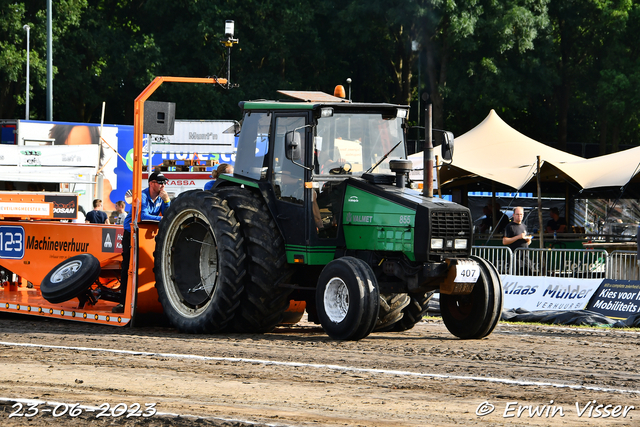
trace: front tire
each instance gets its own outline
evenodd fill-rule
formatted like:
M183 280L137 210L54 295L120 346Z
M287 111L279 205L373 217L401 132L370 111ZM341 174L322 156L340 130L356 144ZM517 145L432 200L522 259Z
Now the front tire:
M332 261L324 267L319 277L316 292L316 299L318 316L323 329L331 338L341 340L359 340L369 335L375 327L379 310L379 291L376 278L370 266L360 259L349 257L343 257Z
M440 294L440 308L442 317L446 327L454 335L463 339L480 339L489 335L496 327L501 315L503 291L501 281L496 269L487 261L476 256L469 257L477 262L480 268L480 276L469 295L454 295Z
M244 242L240 234L240 226L227 203L209 192L199 191L176 198L160 222L154 255L154 270L159 298L165 313L173 325L183 332L192 333L215 333L225 328L232 319L238 306L246 275L246 255L244 251Z

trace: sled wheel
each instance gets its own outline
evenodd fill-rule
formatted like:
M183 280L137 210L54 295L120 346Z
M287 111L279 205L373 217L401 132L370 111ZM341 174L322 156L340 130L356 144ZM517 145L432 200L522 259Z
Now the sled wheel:
M291 289L277 286L288 274L284 241L271 214L261 196L247 189L234 186L223 186L210 190L217 196L227 201L240 225L240 232L244 239L244 246L247 257L247 267L248 275L243 292L240 298L240 306L233 321L233 327L237 332L262 333L271 331L283 320L284 314L289 306Z
M409 296L405 293L398 294L381 294L379 298L380 300L380 307L377 322L375 327L375 331L380 331L380 332L393 330L393 326L404 317L403 309L410 304L411 300Z
M413 294L409 294L410 299L410 303L404 308L403 312L404 316L396 323L392 326L391 330L397 332L405 331L413 328L425 316L428 309L429 303L435 291L431 291L426 293L417 295Z
M369 335L375 326L378 317L379 307L379 292L377 282L371 267L361 260L353 257L344 257L332 261L324 267L319 277L316 292L317 311L322 327L331 338L342 340L359 340Z
M238 306L246 274L246 257L239 225L227 203L209 192L199 191L176 198L164 215L159 227L154 255L154 270L159 298L165 313L173 325L183 332L192 333L212 333L220 331L231 321Z
M469 295L454 295L440 294L440 308L443 320L448 330L454 335L463 339L478 339L486 337L495 329L501 315L502 307L502 285L500 279L492 265L483 259L475 256L470 257L480 265L480 276Z
M80 254L67 259L59 264L50 271L44 278L41 283L40 288L43 298L49 302L55 304L64 302L72 299L84 293L99 277L101 270L100 264L97 258L90 254Z

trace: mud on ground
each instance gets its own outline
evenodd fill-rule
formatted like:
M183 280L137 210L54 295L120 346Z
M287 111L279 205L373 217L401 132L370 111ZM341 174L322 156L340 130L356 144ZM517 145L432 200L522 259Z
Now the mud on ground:
M0 399L0 423L9 426L88 425L211 426L345 426L562 425L571 426L604 425L629 426L640 425L640 374L636 359L640 351L640 333L619 330L499 324L495 332L484 340L459 340L450 334L439 319L431 319L404 333L375 333L358 342L341 342L330 339L318 326L306 322L263 335L186 335L168 327L118 328L56 320L1 315L0 326ZM128 412L116 418L125 408Z

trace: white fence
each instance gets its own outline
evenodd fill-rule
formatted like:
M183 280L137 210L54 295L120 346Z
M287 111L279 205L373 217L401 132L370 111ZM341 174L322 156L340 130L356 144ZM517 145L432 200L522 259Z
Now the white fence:
M472 248L472 254L487 260L495 266L500 274L506 274L520 276L549 277L582 278L592 279L605 278L617 280L640 280L640 269L638 265L636 252L628 251L613 251L610 255L604 250L574 249L549 249L521 248L511 251L508 247L492 246L476 246Z
M472 254L491 262L497 269L500 275L512 274L511 269L513 262L513 252L509 247L503 246L504 247L496 246L474 246L472 249Z
M640 276L640 269L637 262L637 253L633 251L612 251L608 258L607 269L607 278L618 280L639 280Z

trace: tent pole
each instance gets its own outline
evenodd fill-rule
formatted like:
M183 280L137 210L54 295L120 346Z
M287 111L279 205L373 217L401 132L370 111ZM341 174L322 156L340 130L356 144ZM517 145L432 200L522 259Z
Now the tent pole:
M544 234L542 214L541 186L540 170L541 168L541 157L537 155L537 171L536 175L537 179L537 189L538 209L539 231L539 235L540 239L539 248L544 248Z
M441 187L440 182L440 173L439 162L439 158L436 154L435 158L436 170L436 181L438 185L438 197L441 198L442 198Z
M491 187L492 194L491 201L492 223L493 230L495 230L499 220L497 217L498 210L496 208L496 188L495 183L492 182Z
M574 206L575 206L572 199L570 199L569 194L569 186L568 182L565 182L565 207L564 216L567 224L566 227L566 232L568 233L572 232L572 228L569 224L570 218L570 214L569 216L570 208L573 212ZM572 214L571 216L571 220L573 218Z

